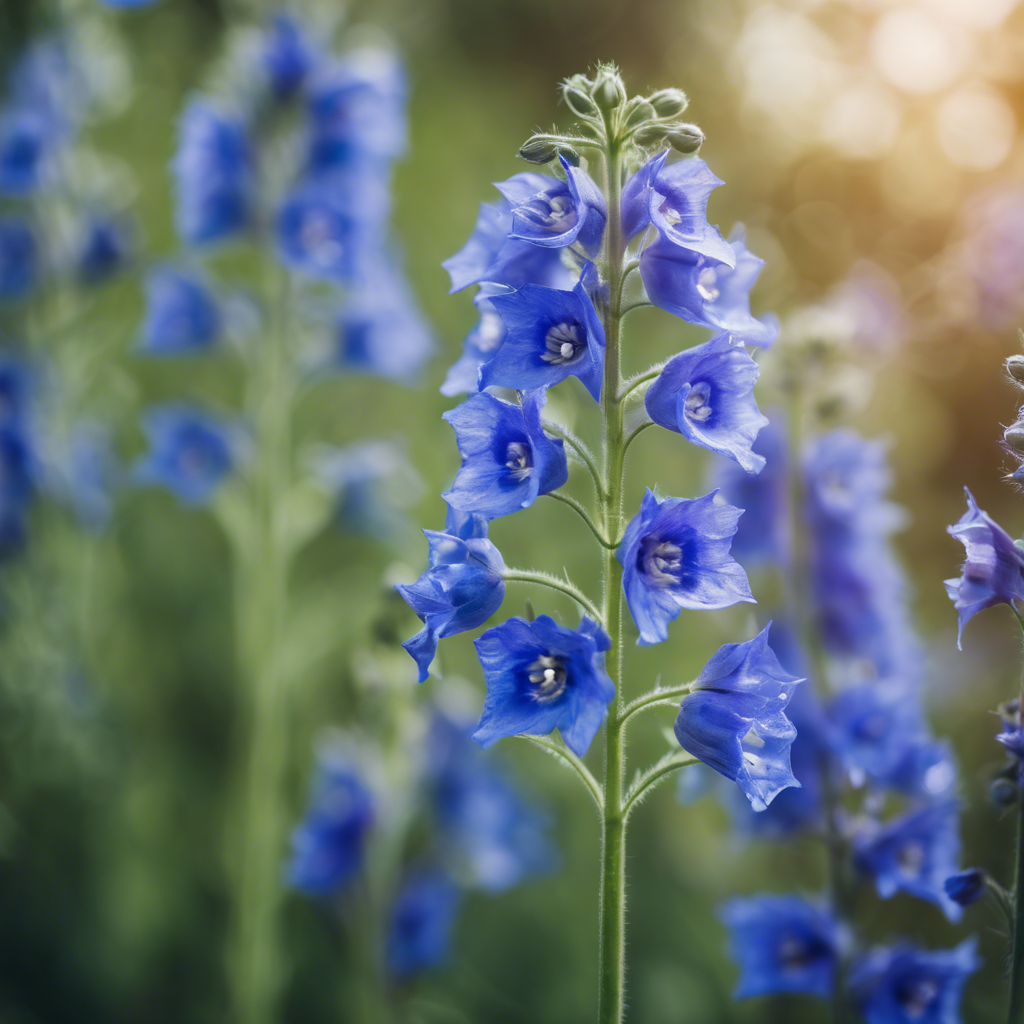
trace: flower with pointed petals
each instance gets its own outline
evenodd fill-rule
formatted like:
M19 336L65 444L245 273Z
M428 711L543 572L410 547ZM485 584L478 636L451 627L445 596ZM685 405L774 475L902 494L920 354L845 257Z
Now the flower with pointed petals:
M181 404L169 404L150 408L145 415L143 425L150 444L150 451L134 468L135 477L141 483L162 487L174 493L183 504L193 506L206 504L235 464L237 447L236 428L222 420L197 408Z
M425 624L419 634L402 644L419 666L419 682L426 681L439 639L481 626L501 605L506 590L502 574L505 567L498 549L487 539L488 527L485 517L448 508L445 532L424 531L428 541L430 567L412 585L397 585L398 591Z
M742 510L716 501L717 490L697 499L667 498L660 502L651 490L647 489L640 509L628 525L616 554L623 567L623 587L632 616L640 632L639 645L651 645L667 640L667 626L684 608L700 610L725 608L740 602L754 602L744 570L730 555L730 546Z
M596 402L600 400L604 367L605 339L602 325L581 278L572 291L564 291L528 284L516 291L495 295L490 301L507 328L505 339L494 356L480 367L480 388L496 385L522 390L551 387L571 376L579 377Z
M925 951L906 944L873 950L852 966L849 980L855 1003L866 1024L960 1024L960 1004L965 983L981 964L976 952L976 940L972 937L951 950Z
M559 159L566 176L566 182L551 178L543 190L530 192L538 175L518 175L506 182L495 185L511 205L512 224L508 237L529 242L539 246L558 248L578 243L587 255L594 256L600 250L607 214L606 202L602 192L586 172L573 166L560 155Z
M445 875L435 870L419 874L408 881L400 891L392 909L388 942L388 964L394 975L401 977L440 966L448 956L450 940L460 900L460 893L456 885Z
M568 478L567 462L562 440L549 438L543 431L540 412L546 400L543 390L524 393L521 407L484 393L474 395L442 416L455 430L462 464L451 490L441 496L454 508L483 515L488 520L513 513L532 504L538 496L560 488Z
M503 196L499 202L480 204L478 217L471 236L460 250L441 264L451 276L451 292L455 293L473 284L487 282L517 289L530 282L557 288L571 288L574 283L572 276L562 264L559 250L509 236L512 226L512 204ZM524 198L545 191L555 179L533 172L523 172L501 184L506 191L514 190Z
M464 340L462 355L449 369L440 390L443 395L450 397L463 393L477 392L479 385L479 371L484 364L493 358L505 339L507 330L492 301L494 296L506 290L500 286L483 284L472 301L480 313L480 320Z
M566 745L580 757L584 756L607 713L607 707L615 694L615 686L605 670L605 653L610 647L610 639L596 623L584 616L577 630L566 629L547 616L540 616L531 623L517 616L486 632L475 641L488 689L481 719L473 738L485 748L504 736L549 734L557 727Z
M767 641L770 624L756 637L744 643L725 645L710 659L683 700L674 727L677 740L684 749L739 785L755 811L763 811L783 788L801 785L791 771L790 748L797 731L785 713L795 686L803 680L784 671Z
M219 305L207 282L197 273L164 265L151 271L145 279L146 311L141 334L141 351L151 355L179 355L206 351L213 347L222 333L223 320Z
M19 216L0 216L0 300L13 300L21 297L32 288L36 281L38 269L38 248L35 236L27 220Z
M956 524L948 528L948 532L966 547L966 559L960 577L945 581L945 587L958 613L958 648L960 643L964 626L979 611L1000 603L1005 603L1015 608L1015 602L1024 599L1024 552L1004 530L979 508L970 491L966 490L968 511Z
M314 54L301 25L291 15L280 13L273 17L264 33L262 63L272 91L279 98L286 99L294 95L303 85L313 66Z
M842 929L831 911L824 906L793 895L762 894L754 897L733 899L723 906L720 917L731 933L731 955L741 969L741 976L734 995L736 999L783 993L801 993L826 998L830 996L842 942Z
M684 435L691 442L733 459L748 473L758 473L765 466L765 458L753 452L752 447L758 433L769 421L759 411L752 391L760 372L756 362L728 334L721 334L705 343L678 354L667 363L645 395L645 407L655 423Z
M855 862L860 871L874 878L878 894L886 900L901 891L934 903L941 908L951 921L959 920L961 908L946 895L944 881L959 870L959 813L956 801L947 799L924 805L881 826L867 826L855 840Z
M366 838L374 820L374 803L372 795L358 774L351 766L332 757L325 757L321 761L306 816L294 831L291 838L292 854L288 869L288 879L293 887L311 896L326 896L335 892L353 878L362 869Z

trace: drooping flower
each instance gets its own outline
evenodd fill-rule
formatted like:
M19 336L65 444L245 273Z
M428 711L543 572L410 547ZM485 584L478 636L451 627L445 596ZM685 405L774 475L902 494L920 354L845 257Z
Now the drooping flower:
M216 343L223 329L223 319L218 302L206 280L196 272L163 265L151 271L145 279L146 311L141 334L141 350L147 354L172 356L206 351Z
M730 554L730 545L742 510L715 501L717 490L697 499L667 498L660 502L652 490L647 489L639 511L628 524L616 556L623 567L623 587L632 616L640 632L639 645L648 645L666 641L668 624L675 619L683 608L703 610L728 607L739 602L753 602L746 574Z
M350 765L331 756L321 759L306 816L293 832L291 840L292 854L288 869L288 878L293 887L311 896L326 896L335 892L357 875L363 865L367 835L374 821L374 801L372 795L359 775Z
M758 636L744 643L723 645L709 661L682 702L675 724L675 736L684 749L739 785L756 811L765 809L785 787L801 785L791 771L790 748L797 732L785 713L795 686L802 680L785 672L768 643L769 624Z
M480 320L465 338L461 356L449 369L440 390L443 395L450 397L463 393L472 393L478 390L480 368L493 357L506 338L505 324L494 307L492 299L496 294L501 294L505 289L500 286L483 283L472 301L480 312Z
M981 868L971 868L954 874L945 880L944 887L946 894L955 902L961 906L967 906L975 902L985 894L987 886L987 873Z
M976 940L972 937L951 950L925 951L906 944L873 950L853 966L850 977L850 986L856 1004L866 1024L960 1024L960 1004L965 983L981 964L976 952Z
M753 452L752 446L759 432L769 422L758 410L752 390L760 372L758 365L729 334L721 334L707 342L678 354L668 362L645 394L645 407L654 422L670 430L682 433L691 442L733 459L748 473L756 474L765 467L765 458Z
M401 977L440 966L448 956L450 940L460 899L459 888L445 875L436 871L428 871L413 877L402 888L392 909L387 945L389 967L396 976Z
M184 505L197 506L209 501L236 461L238 445L235 428L220 418L194 407L182 404L168 404L149 408L144 417L143 424L150 446L149 453L135 465L135 477L141 483L165 488L173 493Z
M547 616L540 616L532 623L516 617L486 632L475 641L488 689L481 719L473 738L485 748L504 736L550 734L557 726L566 745L582 758L602 723L616 689L605 668L605 652L610 648L609 638L595 622L584 616L577 630L566 629Z
M218 109L206 99L196 98L187 106L179 124L178 150L174 159L174 170L177 187L177 230L186 243L198 245L221 240L247 227L253 214L255 176L253 157L245 123L239 116Z
M1024 552L1000 526L979 508L970 491L966 491L968 511L956 524L948 528L948 532L966 547L966 559L960 577L945 581L945 587L958 613L958 648L960 643L964 626L978 612L1002 602L1015 607L1015 602L1024 598Z
M607 216L607 207L603 193L586 172L572 165L562 157L558 157L567 180L548 178L546 186L538 191L535 186L540 175L518 175L495 186L511 205L512 221L509 237L552 248L561 248L578 242L583 251L593 257L600 249Z
M315 59L312 47L302 27L296 19L287 14L279 13L272 18L264 34L262 61L272 92L281 99L288 99L300 90L311 70Z
M764 895L734 899L725 904L719 916L731 932L731 955L741 969L741 976L734 995L738 999L770 994L801 993L826 998L831 994L842 943L842 930L832 912L823 905L792 895Z
M959 851L958 806L954 800L942 800L927 804L880 826L867 826L855 839L855 861L859 870L873 878L880 897L887 899L902 891L934 903L941 908L950 920L955 921L960 918L960 907L946 895L944 881L959 870Z
M17 215L0 216L0 300L13 300L21 297L34 286L38 272L38 249L35 236L27 220Z
M131 237L127 227L121 220L113 216L96 214L87 218L82 226L76 254L76 270L78 278L84 285L95 286L104 283L125 266L129 260L132 246Z
M505 586L502 574L505 567L498 549L487 539L488 525L484 516L465 513L449 507L444 531L424 531L429 545L429 568L412 585L397 585L398 591L425 624L419 634L402 644L419 666L419 682L426 680L439 640L482 625L500 606L504 597Z
M552 386L571 376L579 377L596 402L600 400L603 378L605 345L604 330L581 277L571 292L528 284L516 291L494 295L490 301L506 327L505 339L494 356L480 367L480 388L496 385L522 390L530 390Z
M538 496L556 489L566 483L568 472L562 440L549 438L544 432L541 423L541 410L546 399L543 391L531 391L522 395L522 405L518 406L482 393L472 396L455 409L442 416L455 429L462 465L452 487L443 497L454 508L483 515L488 520L513 513L532 504Z

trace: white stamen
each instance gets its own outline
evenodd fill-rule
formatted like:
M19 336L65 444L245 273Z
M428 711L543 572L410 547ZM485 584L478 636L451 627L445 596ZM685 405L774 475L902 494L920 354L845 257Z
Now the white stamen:
M540 355L543 361L556 365L562 365L576 358L578 351L584 347L580 339L580 328L574 323L563 322L550 327L545 336L545 351Z
M712 414L712 408L709 403L710 393L710 387L705 383L701 383L692 388L684 402L684 413L689 420L702 423L708 420Z
M662 541L646 553L644 568L645 574L651 584L657 587L665 588L677 585L679 581L677 572L681 567L682 550L679 546L669 541Z
M507 445L506 456L506 466L512 479L518 482L527 478L532 470L531 454L528 446L521 442L512 442Z
M716 270L711 267L707 267L700 272L696 288L699 294L703 297L706 302L714 302L720 297L720 290L717 285L718 279Z
M551 702L558 698L564 691L567 683L567 674L563 664L558 658L548 655L543 655L528 667L528 678L532 688L531 695L535 701L542 704Z

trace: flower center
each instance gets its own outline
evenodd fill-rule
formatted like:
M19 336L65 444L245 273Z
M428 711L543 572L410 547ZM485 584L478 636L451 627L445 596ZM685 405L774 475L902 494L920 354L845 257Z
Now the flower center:
M549 328L545 336L545 351L540 355L543 361L556 365L563 365L575 359L583 345L580 336L580 328L576 323L563 322L554 325Z
M575 208L570 195L556 195L546 202L547 212L539 211L543 223L555 230L561 230L564 221L574 215Z
M340 262L345 248L335 234L331 217L323 211L314 209L307 212L303 219L300 231L300 240L302 248L307 252L313 262L323 267L331 267Z
M529 446L522 442L510 442L507 447L505 464L512 479L516 481L522 481L528 477L532 469L532 454Z
M939 995L939 987L933 979L922 979L909 987L900 1000L902 1006L909 1020L915 1020L923 1018L934 1005Z
M549 234L560 234L569 229L576 220L577 212L573 198L566 192L554 195L541 194L533 197L516 210L521 215L538 229Z
M670 541L661 541L652 544L643 555L643 569L649 583L655 587L666 588L678 585L682 567L682 548Z
M529 681L532 687L531 696L538 703L545 704L554 701L564 692L567 682L567 673L565 667L558 658L548 655L543 655L529 666Z
M712 267L707 267L700 271L697 282L696 289L706 302L714 302L720 297L720 290L718 286L718 279L716 270Z
M682 222L682 218L679 212L667 201L660 206L659 211L667 223L671 226L675 226Z
M702 423L709 419L713 411L710 402L711 387L705 382L700 382L692 387L684 402L684 413L689 420Z
M789 974L797 973L803 970L808 964L810 960L809 950L806 942L796 936L787 935L782 938L778 948L778 960L783 972Z

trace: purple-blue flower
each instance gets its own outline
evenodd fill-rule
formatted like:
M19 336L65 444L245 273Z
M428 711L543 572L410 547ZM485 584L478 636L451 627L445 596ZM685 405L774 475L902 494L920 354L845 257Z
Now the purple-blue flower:
M582 278L570 292L528 284L516 291L494 295L490 301L506 327L505 339L494 356L480 367L480 388L496 385L521 390L530 390L550 387L572 376L578 377L596 401L600 400L603 379L605 346L604 330Z
M682 433L691 442L733 459L748 473L755 474L765 467L765 458L751 450L759 431L769 422L759 411L752 391L760 373L758 365L729 334L721 334L707 342L678 354L668 362L645 394L645 407L654 422L670 430Z
M832 991L835 972L843 943L841 927L831 911L823 905L792 895L763 894L758 896L733 899L722 907L720 917L731 933L730 949L732 957L740 967L741 976L734 994L735 999L785 993L799 993L828 998Z
M34 286L38 272L38 248L35 236L29 222L21 216L7 215L0 218L0 300L13 300L21 297Z
M784 788L801 785L791 771L790 748L797 731L785 713L795 686L803 680L784 671L767 641L770 624L756 637L744 643L723 645L708 662L681 703L674 729L676 738L684 749L739 785L755 811L763 811Z
M948 532L966 547L966 559L959 578L945 580L945 587L958 613L958 648L966 624L977 612L1003 602L1015 608L1015 602L1024 598L1024 552L1000 526L979 508L970 491L966 491L968 511L956 524L948 528Z
M288 867L288 880L293 887L311 896L329 896L358 874L363 865L367 835L374 821L374 801L372 795L356 771L348 764L331 757L321 759L306 815L291 836L292 855Z
M392 909L387 944L388 965L393 974L402 977L440 966L448 956L450 941L461 896L459 889L446 875L436 871L428 871L416 875L404 884Z
M223 319L219 304L208 283L198 272L163 265L151 271L145 278L146 308L141 334L141 351L151 355L173 356L207 351L216 344L223 330Z
M429 567L413 585L397 585L398 591L425 624L419 634L402 644L419 666L419 682L425 682L440 639L480 626L498 610L504 597L505 586L502 574L505 567L498 549L487 539L488 525L484 516L465 513L449 507L444 531L424 531L429 547Z
M946 879L959 870L959 813L956 801L947 799L926 804L882 825L868 824L854 840L855 862L860 871L873 878L879 895L887 900L901 890L940 907L951 921L959 920L961 908L946 895L944 884Z
M149 441L149 453L136 464L134 472L137 482L164 488L172 492L184 505L195 506L206 504L232 469L237 457L236 428L221 419L195 407L182 404L168 404L150 408L144 415L143 426Z
M449 369L440 390L443 395L450 397L463 393L477 392L479 385L479 371L484 364L494 357L506 338L506 329L492 302L494 296L506 290L500 286L483 284L472 301L480 313L480 319L464 340L462 355Z
M279 13L272 18L264 33L262 63L272 91L279 98L286 99L294 95L302 87L313 66L315 57L312 47L302 27L296 19L287 14Z
M442 415L455 431L462 463L452 488L442 496L451 506L466 512L480 513L488 520L513 513L532 504L538 496L554 490L566 483L568 472L562 440L549 438L544 432L541 423L541 410L546 399L543 390L523 393L521 407L483 393L473 395L455 409Z
M944 887L946 894L955 902L961 906L968 906L975 902L985 894L987 886L987 874L982 868L972 868L956 873L945 880Z
M535 189L539 175L519 175L495 185L512 207L512 223L509 237L546 247L561 248L578 242L583 251L593 257L600 249L607 216L607 207L603 193L585 171L571 165L562 157L558 157L567 181L547 177L545 187L539 191Z
M965 982L982 964L976 953L976 940L971 937L952 950L925 951L906 944L873 950L854 965L850 975L850 986L856 1005L866 1024L960 1024L960 1006Z
M84 220L79 238L76 256L76 269L79 280L84 284L92 286L100 285L108 280L128 263L132 247L132 239L127 225L115 216L95 214Z
M608 636L596 623L584 616L576 630L565 629L548 616L541 616L531 623L517 617L487 631L475 643L487 685L487 694L480 722L472 738L486 748L502 737L549 734L557 727L566 745L579 756L584 756L602 723L616 689L605 668L605 653L611 645Z
M46 119L29 110L14 109L0 117L0 193L11 195L27 195L37 189L44 179L49 148L53 135L53 129Z
M177 188L177 230L186 243L197 245L221 240L245 228L253 215L255 176L253 155L245 124L241 117L218 109L207 100L196 98L188 105L179 123L178 148L173 164Z
M740 602L753 602L746 573L730 554L730 544L743 510L715 501L717 490L697 499L666 498L660 502L652 490L647 489L640 508L627 527L616 555L623 567L623 587L632 616L640 632L639 645L650 645L667 640L667 625L678 616L683 608L701 610L725 608Z

